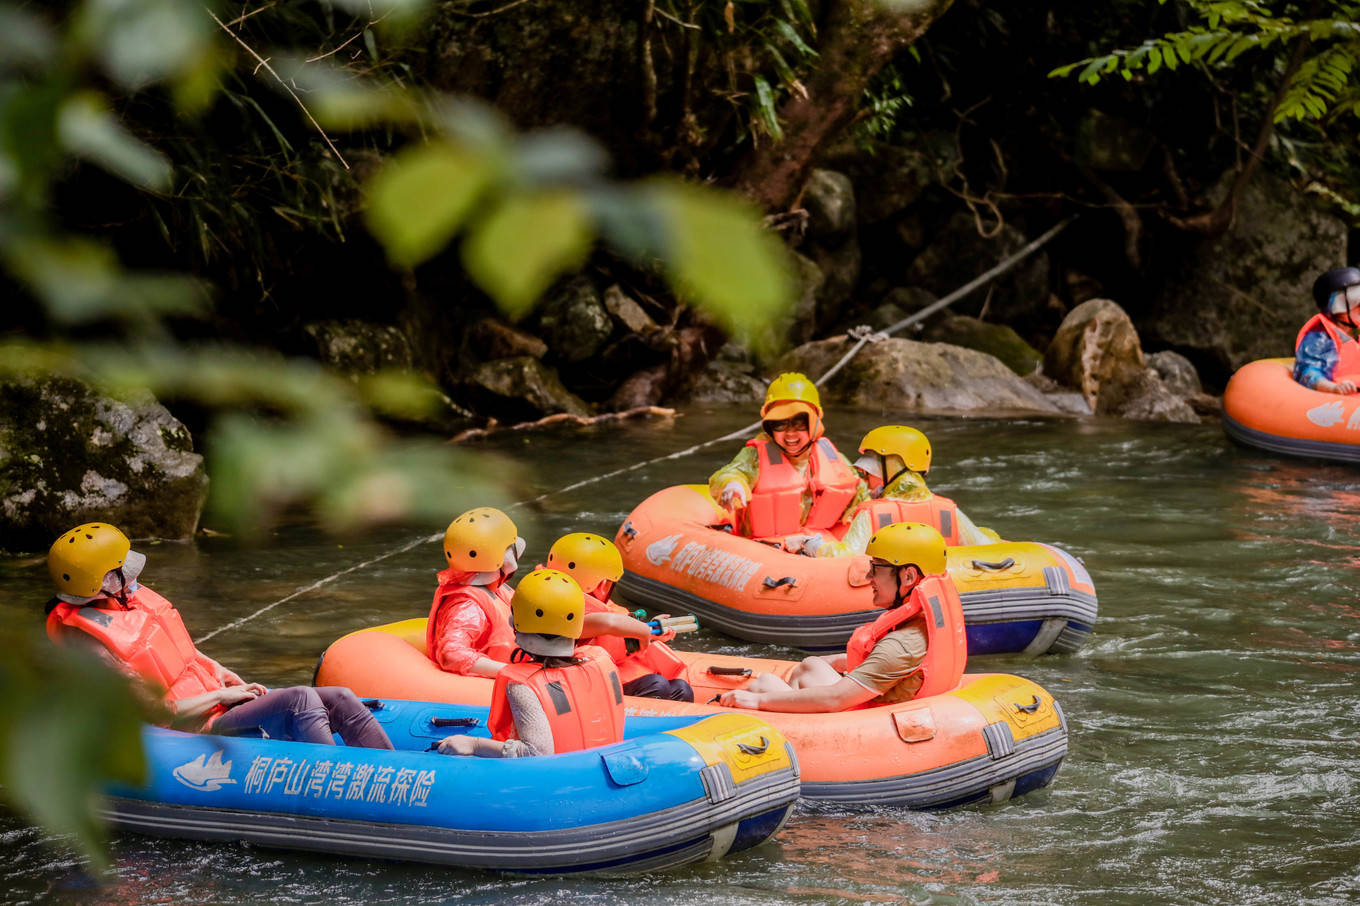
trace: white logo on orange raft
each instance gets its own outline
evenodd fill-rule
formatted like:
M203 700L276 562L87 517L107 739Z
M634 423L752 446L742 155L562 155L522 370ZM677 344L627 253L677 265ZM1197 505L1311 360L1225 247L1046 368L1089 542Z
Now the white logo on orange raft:
M1342 401L1335 401L1319 405L1306 411L1305 416L1314 424L1324 428L1329 427L1341 421L1344 417Z
M646 548L645 555L647 559L652 565L661 566L669 560L677 545L682 535L674 534L665 537L651 544Z
M761 564L738 555L711 548L699 542L688 542L673 558L670 565L671 570L735 590L742 590L753 575L761 568Z

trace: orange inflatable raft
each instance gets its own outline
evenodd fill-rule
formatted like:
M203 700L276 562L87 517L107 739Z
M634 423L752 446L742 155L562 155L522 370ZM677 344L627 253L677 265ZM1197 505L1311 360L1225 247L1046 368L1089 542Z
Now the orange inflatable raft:
M779 729L793 745L801 767L803 796L810 799L927 808L945 808L980 801L1002 801L1049 784L1067 751L1067 725L1057 701L1042 687L1022 678L1000 674L965 674L954 691L909 702L824 714L793 714L749 711ZM489 704L493 680L443 672L425 654L425 619L419 618L353 632L334 642L321 657L314 680L317 685L346 685L362 697L410 699L480 705ZM626 696L627 715L690 716L733 711L707 702L717 693L745 685L749 677L733 673L744 670L788 675L795 662L676 651L686 663L685 677L695 689L695 704Z
M1296 382L1292 377L1293 358L1255 360L1239 369L1230 380L1224 395L1224 427L1228 436L1239 443L1277 453L1352 463L1360 462L1360 394L1341 395L1313 390Z
M841 650L855 628L876 618L863 558L809 558L731 533L731 517L714 503L704 485L684 485L666 488L652 495L632 512L615 536L626 570L613 593L616 600L664 613L695 613L704 625L741 639L787 645L814 652ZM1003 541L996 544L952 547L948 552L948 569L962 600L969 655L1016 652L1034 655L1075 651L1088 639L1099 610L1091 576L1076 558L1051 544Z

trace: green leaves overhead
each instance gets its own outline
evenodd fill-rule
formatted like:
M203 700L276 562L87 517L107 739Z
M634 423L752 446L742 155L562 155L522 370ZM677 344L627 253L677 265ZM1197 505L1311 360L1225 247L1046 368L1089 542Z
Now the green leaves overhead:
M170 163L159 152L132 136L110 111L104 98L92 91L73 96L62 105L57 122L58 135L64 148L71 153L95 163L124 180L145 189L162 190L168 188L171 174Z
M439 141L412 148L397 155L368 186L368 226L385 247L392 262L401 267L413 267L440 251L453 237L492 177L494 170L491 162L481 156L469 153L448 142Z
M108 73L122 86L135 90L157 81L173 78L193 70L205 54L210 55L215 25L205 9L212 9L217 4L177 0L85 0L75 33L101 58Z
M678 294L718 317L730 329L747 337L766 324L791 302L793 287L786 250L775 237L759 228L756 212L735 197L713 190L671 180L658 180L647 188L653 202L662 213L667 236L663 252L668 277Z
M566 190L510 196L475 225L463 248L463 259L469 274L514 319L525 314L543 291L561 274L581 267L593 242L593 229L585 207L575 193Z

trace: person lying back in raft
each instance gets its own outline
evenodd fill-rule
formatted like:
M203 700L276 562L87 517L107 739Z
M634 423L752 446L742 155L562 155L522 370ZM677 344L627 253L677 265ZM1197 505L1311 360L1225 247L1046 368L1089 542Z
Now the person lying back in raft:
M872 533L888 524L907 521L922 522L936 528L950 546L994 543L1000 538L989 529L979 528L961 511L952 499L931 493L925 482L932 460L931 444L925 434L909 426L891 425L874 428L864 436L858 449L862 456L853 465L870 490L871 499L862 504L841 541L817 535L789 539L804 555L821 557L863 554Z
M1319 276L1313 285L1313 295L1320 311L1303 326L1297 337L1293 375L1296 381L1306 387L1321 391L1342 394L1355 393L1360 384L1360 269L1352 267L1329 270Z
M575 580L556 569L537 569L524 578L512 596L514 639L518 646L507 665L496 676L488 724L492 739L459 735L447 736L436 745L442 754L490 757L521 757L565 753L615 743L622 739L624 716L622 685L606 651L592 646L576 647L584 625L585 597Z
M795 668L787 682L771 674L758 674L746 688L723 693L718 700L723 706L772 711L809 713L843 711L867 704L888 704L948 691L958 684L967 660L961 604L955 586L945 570L945 543L939 532L921 523L896 523L878 531L867 544L874 605L886 609L877 619L854 630L844 655L808 657Z
M686 665L665 645L676 635L672 630L655 637L648 624L631 616L626 609L609 601L613 587L624 571L621 555L614 542L593 533L571 533L557 540L550 550L546 565L573 577L585 592L585 612L580 645L597 645L608 653L623 682L623 690L626 695L690 702L694 700L693 688L681 677Z
M272 691L257 683L246 683L238 675L196 649L175 606L138 581L146 556L133 550L122 531L107 523L86 523L60 535L49 551L47 562L57 596L48 604L46 630L53 643L85 647L116 669L160 694L175 728L232 736L256 729L273 738L332 745L337 732L347 745L392 750L388 736L366 708L348 688L296 686Z
M518 560L526 546L510 518L498 508L478 507L456 517L447 528L442 542L448 568L440 572L427 623L426 649L430 658L443 670L464 675L494 677L506 665L515 646L510 624L510 589L506 583L518 568Z
M783 373L770 383L761 412L763 433L749 441L732 461L715 472L709 479L709 491L723 509L739 508L744 511L738 530L747 537L780 540L796 533L818 532L849 521L856 507L868 497L868 487L859 479L849 461L824 435L819 392L813 382L800 373Z

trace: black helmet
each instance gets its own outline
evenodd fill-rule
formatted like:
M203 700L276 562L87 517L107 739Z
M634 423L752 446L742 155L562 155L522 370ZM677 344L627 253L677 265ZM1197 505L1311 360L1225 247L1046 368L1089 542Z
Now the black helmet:
M1328 307L1331 297L1336 293L1344 290L1353 285L1360 284L1360 268L1352 267L1346 267L1329 270L1317 278L1313 286L1313 296L1319 308L1324 314L1328 312Z

